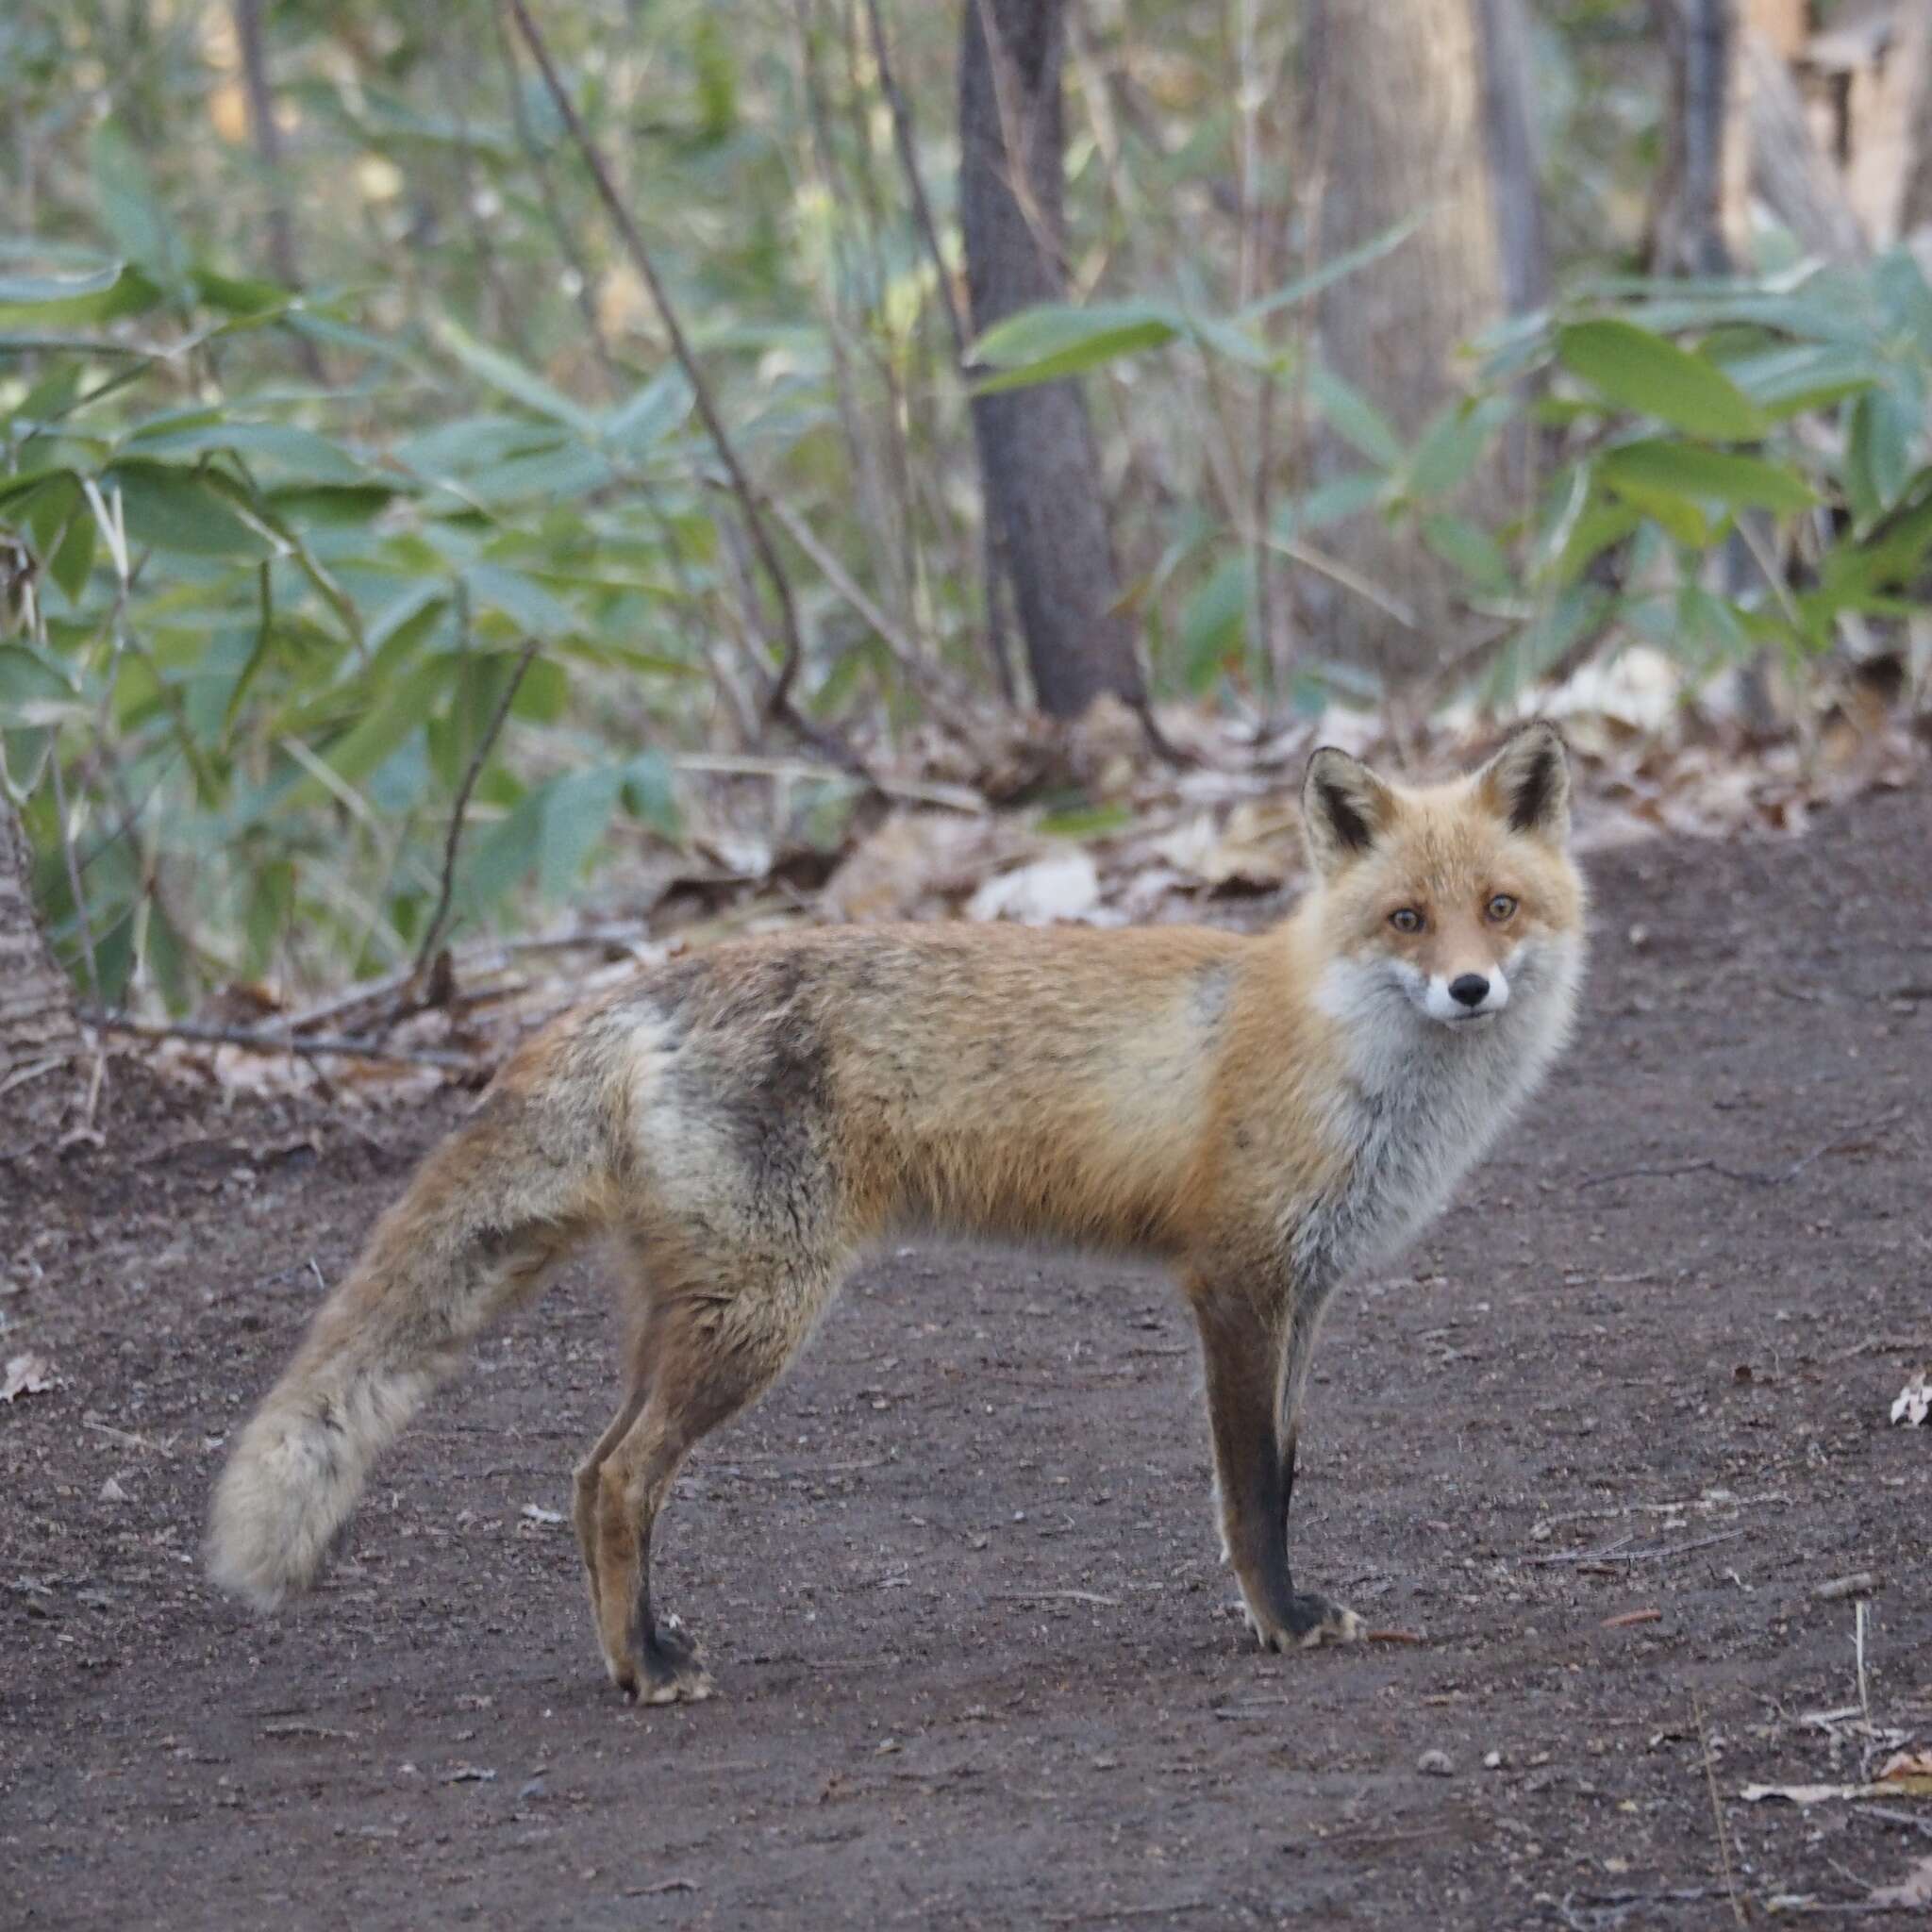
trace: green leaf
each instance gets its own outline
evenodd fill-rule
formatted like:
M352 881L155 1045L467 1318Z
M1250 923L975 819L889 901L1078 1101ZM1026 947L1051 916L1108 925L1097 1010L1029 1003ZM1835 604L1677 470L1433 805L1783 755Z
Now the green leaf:
M612 766L569 774L547 785L537 875L540 889L547 897L557 897L574 884L588 856L604 836L624 786L624 768Z
M1190 690L1197 693L1207 691L1244 648L1251 575L1245 557L1232 556L1224 558L1190 599L1182 616L1180 640L1183 675Z
M1859 526L1868 526L1900 498L1911 471L1912 451L1922 427L1915 413L1889 385L1860 395L1853 408L1846 454L1844 482Z
M184 457L226 450L242 457L264 484L294 486L366 486L371 480L367 470L342 448L312 431L289 425L220 420L178 425L164 422L134 430L124 446L129 455Z
M240 518L211 487L191 472L147 462L121 461L102 475L103 494L120 490L128 535L133 543L180 555L260 559L274 555L275 546L263 533Z
M119 125L109 119L95 129L91 145L92 165L102 223L121 251L164 291L178 295L185 292L188 258L178 235L155 194L148 173L130 139Z
M359 785L425 723L449 676L453 659L438 657L422 661L411 673L385 687L381 697L354 726L327 748L323 759L350 788ZM324 781L310 773L291 788L283 802L287 809L312 807L333 796Z
M1277 541L1290 542L1304 534L1313 532L1371 508L1382 499L1390 479L1378 472L1357 471L1321 484L1299 499L1282 505L1274 517L1273 535Z
M194 291L208 307L236 317L260 319L286 308L298 298L293 291L263 279L231 277L199 265L190 272Z
M123 262L80 276L35 275L0 276L0 327L20 326L53 329L102 323L152 308L162 299L160 290L138 269Z
M1691 434L1725 440L1746 440L1763 435L1766 420L1745 393L1716 365L1687 352L1662 337L1623 320L1606 319L1565 325L1557 332L1557 356L1564 365L1609 401L1633 412L1653 416Z
M1450 405L1434 422L1418 445L1398 488L1407 496L1426 499L1447 496L1459 487L1481 458L1496 429L1515 412L1514 400L1506 395Z
M598 425L594 415L561 393L542 378L508 356L475 340L453 319L443 315L433 320L430 330L440 344L471 373L494 389L542 416L565 425L586 439L596 437Z
M574 884L588 856L604 835L625 785L625 767L612 766L549 780L525 794L504 820L478 845L474 858L464 869L464 897L473 909L486 908L533 871L541 892L555 898Z
M1493 706L1508 703L1527 685L1547 674L1573 647L1606 620L1615 600L1600 587L1587 583L1573 585L1511 640L1489 669L1481 683L1481 695Z
M681 836L681 816L677 803L673 768L662 753L648 749L638 753L623 768L623 799L625 808L665 838L674 841Z
M1391 471L1401 466L1405 453L1400 437L1388 420L1362 394L1339 375L1319 365L1311 365L1305 374L1309 398L1329 426L1369 460Z
M1808 508L1816 500L1815 492L1795 470L1762 458L1715 451L1665 439L1650 439L1612 447L1597 458L1597 474L1621 495L1635 501L1637 492L1666 493L1692 501L1788 511Z
M1085 306L1044 305L1027 308L994 325L969 351L969 361L1005 372L974 384L973 394L990 394L1075 375L1127 354L1173 342L1184 332L1185 319L1172 308L1141 299Z
M1445 514L1424 516L1420 526L1424 542L1432 552L1459 571L1482 591L1500 593L1510 589L1513 579L1506 555L1489 534L1468 519Z
M1251 325L1293 305L1303 302L1337 282L1390 254L1422 226L1433 210L1425 208L1401 220L1374 238L1238 310L1237 321Z
M1726 373L1770 419L1780 420L1824 406L1869 388L1879 379L1877 364L1868 348L1834 343L1800 343L1780 347L1727 362Z
M609 412L602 424L603 440L634 455L645 455L684 424L693 405L695 395L681 367L672 361L624 403Z
M546 640L563 637L583 628L571 609L527 575L494 564L477 563L464 573L473 602L477 608L501 611L521 632Z

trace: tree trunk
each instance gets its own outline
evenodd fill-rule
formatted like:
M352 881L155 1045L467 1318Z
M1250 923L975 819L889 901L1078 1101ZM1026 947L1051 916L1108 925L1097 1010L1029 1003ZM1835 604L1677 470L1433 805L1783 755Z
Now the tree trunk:
M1665 151L1651 211L1649 264L1653 274L1698 276L1727 275L1745 257L1748 142L1742 106L1738 0L1654 0L1654 11L1665 44L1668 71Z
M1075 716L1105 692L1140 706L1143 692L1130 621L1118 610L1120 586L1102 490L1097 448L1079 387L1067 380L1005 394L974 398L972 408L991 519L998 521L1039 705L1055 717ZM965 0L959 82L960 214L973 326L977 333L1023 308L1064 297L1061 74L1066 0Z
M1473 0L1307 0L1303 54L1302 152L1322 188L1316 221L1318 259L1328 259L1371 239L1420 208L1430 210L1422 227L1380 261L1338 282L1321 298L1317 317L1323 361L1368 398L1409 444L1458 389L1453 361L1458 348L1505 311L1505 275L1484 115L1484 61ZM1376 594L1373 597L1306 575L1298 586L1328 653L1366 665L1392 686L1424 672L1458 644L1457 578L1406 530L1394 530L1378 515L1365 515L1324 534L1323 546ZM1457 508L1479 517L1502 500L1497 470L1491 465L1465 484ZM1318 474L1360 467L1360 460L1328 440L1316 452ZM1527 125L1501 135L1527 144ZM1525 289L1540 273L1524 255ZM1498 80L1506 76L1507 57L1498 39Z
M1540 158L1532 112L1535 86L1528 25L1523 0L1475 0L1481 64L1483 120L1502 269L1505 306L1511 315L1541 308L1551 293L1548 246L1540 183Z
M1786 62L1771 42L1753 30L1745 31L1740 49L1749 141L1751 187L1772 214L1790 230L1805 252L1832 261L1856 262L1867 254L1865 237L1846 198L1840 175L1815 142L1800 92Z
M46 947L32 897L30 853L11 804L0 796L0 1097L73 1060L82 1048L70 985ZM20 1110L17 1099L0 1102L9 1114Z

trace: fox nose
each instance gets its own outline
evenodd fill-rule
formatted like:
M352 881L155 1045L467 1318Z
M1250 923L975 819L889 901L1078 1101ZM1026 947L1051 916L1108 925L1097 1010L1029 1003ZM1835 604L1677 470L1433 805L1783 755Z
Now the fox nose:
M1452 998L1468 1008L1474 1008L1482 1005L1490 991L1490 981L1481 974L1472 973L1463 974L1452 981L1447 989Z

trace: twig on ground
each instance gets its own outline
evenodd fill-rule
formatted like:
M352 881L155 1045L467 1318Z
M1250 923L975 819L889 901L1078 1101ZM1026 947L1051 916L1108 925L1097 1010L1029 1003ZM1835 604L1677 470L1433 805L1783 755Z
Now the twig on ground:
M1727 1830L1716 1782L1707 1731L1697 1694L1692 1690L1693 1713L1715 1824L1723 1876L1736 1924L1746 1925L1748 1922L1741 1901L1738 1893L1729 1851Z
M476 780L503 726L525 676L540 647L540 641L533 638L525 643L465 772L453 805L446 841L438 902L416 956L412 978L424 974L439 951L453 895L455 869L468 805Z
M748 536L777 603L781 633L780 662L764 698L767 715L861 777L870 777L855 753L804 717L797 709L792 695L804 657L802 634L790 581L760 510L758 495L742 466L719 412L702 365L691 349L652 258L601 153L586 128L524 0L505 0L541 74L544 86L582 158L625 253L648 292L674 354L692 390L695 406L744 519Z
M1122 1607L1119 1600L1094 1592L1077 1589L1048 1589L1032 1591L997 1591L992 1593L994 1601L1024 1603L1038 1603L1055 1601L1069 1601L1108 1607Z
M1740 1170L1724 1166L1712 1158L1663 1166L1641 1166L1588 1176L1576 1183L1578 1191L1624 1179L1674 1177L1707 1172L1738 1183L1770 1187L1782 1185L1797 1177L1822 1158L1853 1145L1870 1134L1896 1120L1904 1109L1895 1107L1836 1136L1780 1170Z
M1747 1531L1741 1526L1673 1545L1656 1545L1631 1550L1623 1547L1629 1539L1602 1550L1524 1556L1516 1559L1524 1565L1542 1566L1570 1564L1628 1562L1670 1558L1743 1536Z
M1128 1907L1100 1907L1076 1912L1045 1914L1042 1923L1055 1925L1109 1922L1127 1919L1149 1918L1209 1909L1214 1901L1197 1898L1155 1905Z
M156 1022L85 1008L81 1015L91 1025L154 1041L175 1039L196 1043L230 1044L259 1053L310 1058L329 1056L426 1065L465 1072L477 1071L488 1064L487 1058L441 1049L395 1047L375 1040L323 1035L293 1036L285 1031L221 1026L192 1022Z
M1867 1631L1870 1606L1867 1600L1860 1598L1855 1603L1855 1655L1859 1706L1864 1721L1869 1724L1871 1717L1867 1660Z

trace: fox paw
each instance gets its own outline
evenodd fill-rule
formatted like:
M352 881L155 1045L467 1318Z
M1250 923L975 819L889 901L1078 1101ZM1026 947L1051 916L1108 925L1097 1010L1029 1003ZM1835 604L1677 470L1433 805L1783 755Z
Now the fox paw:
M1243 1605L1247 1624L1263 1650L1274 1652L1358 1641L1367 1628L1357 1613L1311 1591L1291 1597L1285 1617L1279 1621L1259 1619L1251 1607Z
M633 1657L612 1667L612 1676L628 1702L652 1705L704 1701L716 1695L716 1687L704 1666L696 1644L674 1619L666 1619L635 1646Z

